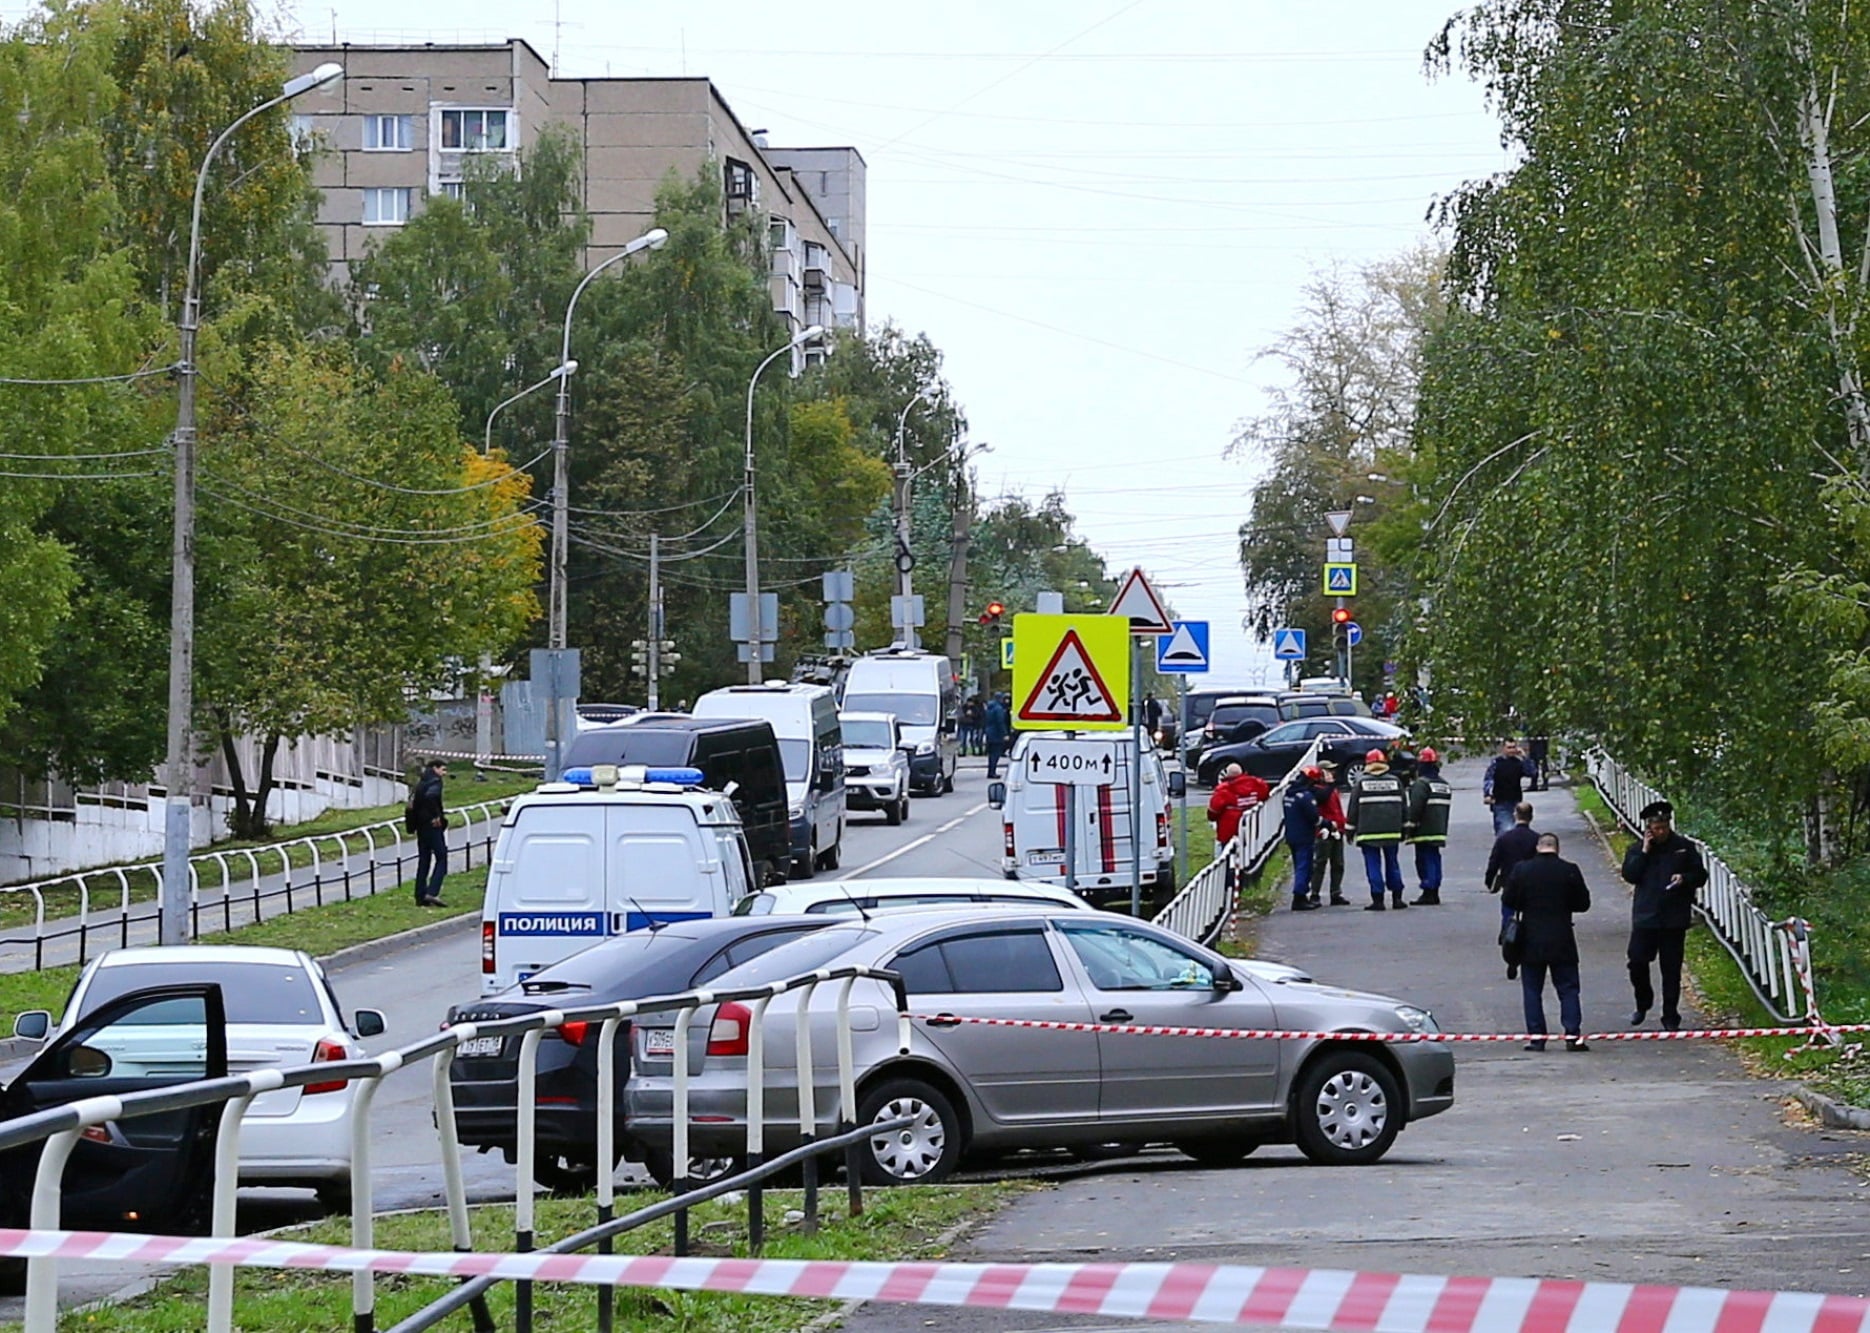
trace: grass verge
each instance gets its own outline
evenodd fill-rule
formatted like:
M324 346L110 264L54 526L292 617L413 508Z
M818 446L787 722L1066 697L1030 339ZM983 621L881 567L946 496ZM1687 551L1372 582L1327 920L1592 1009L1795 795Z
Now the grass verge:
M488 874L484 868L450 875L443 889L449 905L443 909L417 908L408 887L389 889L371 897L310 907L209 937L206 942L297 948L317 957L455 916L479 912ZM58 1016L81 970L74 964L29 972L0 974L0 1037L12 1034L12 1017L23 1010L47 1009Z
M1040 1187L1027 1181L867 1190L863 1217L844 1217L842 1192L826 1191L821 1230L810 1236L779 1222L787 1210L801 1207L801 1195L783 1191L767 1195L768 1235L765 1258L855 1260L942 1259L957 1226L984 1219L1019 1195ZM668 1326L686 1333L777 1333L795 1329L836 1308L838 1302L618 1287L615 1291L617 1328ZM351 1325L349 1274L241 1269L235 1282L235 1327L281 1333L325 1333ZM201 1327L207 1284L206 1269L190 1269L130 1302L85 1314L84 1328L102 1333L191 1333ZM745 1206L714 1202L695 1208L690 1220L694 1254L707 1256L746 1255ZM545 1330L595 1327L596 1287L542 1284L534 1287L536 1326ZM427 1212L382 1216L374 1226L379 1249L445 1251L451 1248L445 1213ZM388 1327L449 1292L455 1284L445 1279L385 1276L377 1281L377 1327ZM594 1219L591 1200L544 1199L538 1205L536 1222L540 1245L583 1228ZM512 1207L492 1206L472 1211L475 1250L493 1251L512 1247ZM618 1254L666 1254L672 1243L671 1223L665 1220L617 1238ZM348 1244L348 1224L327 1220L289 1238L313 1243ZM497 1326L512 1326L513 1286L497 1285L488 1298ZM632 1197L630 1206L642 1206L657 1196Z

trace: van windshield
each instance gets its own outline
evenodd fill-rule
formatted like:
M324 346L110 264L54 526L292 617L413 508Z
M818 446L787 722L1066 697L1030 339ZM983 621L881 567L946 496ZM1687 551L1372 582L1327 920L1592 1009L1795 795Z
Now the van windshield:
M811 744L809 740L781 738L779 742L785 777L788 782L798 783L809 781L811 774Z
M939 722L939 696L932 694L885 693L853 694L846 695L842 705L846 711L892 713L905 725L918 726L933 726Z

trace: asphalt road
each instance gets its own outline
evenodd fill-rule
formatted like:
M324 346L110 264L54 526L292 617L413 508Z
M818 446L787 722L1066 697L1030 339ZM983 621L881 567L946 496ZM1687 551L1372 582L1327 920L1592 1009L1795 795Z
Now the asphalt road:
M890 827L880 814L854 813L848 817L840 879L912 875L999 878L999 823L986 815L984 762L964 761L954 792L944 797L917 797L905 825ZM395 954L331 968L330 977L345 1008L376 1007L386 1015L389 1030L372 1046L403 1045L439 1028L450 1006L479 997L479 941L476 917L461 918L459 930ZM444 1202L427 1062L391 1075L377 1095L373 1113L372 1168L374 1204L381 1211L439 1206ZM250 1189L240 1192L239 1226L244 1233L322 1217L323 1211L309 1190ZM67 1308L101 1299L160 1271L137 1265L69 1265L61 1274L61 1305ZM516 1172L497 1154L467 1154L463 1169L471 1201L512 1199ZM19 1319L22 1301L0 1297L0 1322ZM624 1181L642 1183L646 1177L628 1175Z
M1239 1169L1205 1171L1166 1152L1063 1174L1056 1189L1016 1203L959 1246L952 1258L1003 1261L1203 1261L1433 1274L1516 1276L1863 1293L1870 1290L1870 1191L1861 1163L1870 1135L1809 1128L1729 1053L1709 1043L1597 1043L1589 1053L1568 1053L1556 1042L1541 1054L1502 1044L1459 1048L1455 1109L1407 1128L1384 1161L1370 1168L1311 1167L1292 1147L1264 1148ZM1311 966L1321 978L1397 995L1433 1009L1445 1031L1522 1031L1520 984L1506 981L1494 944L1499 902L1480 887L1491 830L1479 798L1479 764L1454 765L1455 819L1442 906L1377 915L1350 908L1273 916L1262 928L1260 955ZM1586 1030L1623 1029L1632 1005L1623 963L1629 895L1564 790L1534 794L1536 828L1561 834L1564 855L1582 865L1593 892L1593 912L1579 920ZM854 1333L1119 1327L1111 1322L1007 1312L941 1311L871 1305L845 1324ZM1369 900L1359 874L1345 886L1355 904ZM1548 1022L1557 1030L1556 999L1547 993Z

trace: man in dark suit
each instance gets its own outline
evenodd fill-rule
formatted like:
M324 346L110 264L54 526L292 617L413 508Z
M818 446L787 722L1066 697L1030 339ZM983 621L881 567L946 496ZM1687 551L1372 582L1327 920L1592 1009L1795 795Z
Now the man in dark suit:
M1544 1051L1547 1028L1543 1006L1544 983L1549 970L1559 1001L1567 1051L1589 1050L1582 1038L1579 956L1572 920L1574 914L1590 910L1590 892L1577 865L1560 857L1557 834L1538 834L1535 855L1512 870L1503 893L1503 906L1521 914L1521 982L1527 1032L1538 1035L1525 1049Z
M1488 893L1500 893L1504 889L1507 879L1515 867L1535 854L1538 833L1532 829L1533 807L1522 800L1513 809L1514 824L1496 837L1484 875L1484 883ZM1512 912L1503 903L1501 911L1503 925Z
M1686 933L1691 925L1695 891L1708 882L1709 874L1696 846L1672 828L1673 805L1660 799L1643 808L1639 816L1645 831L1641 844L1630 847L1622 866L1622 877L1633 886L1632 923L1627 955L1635 1006L1630 1025L1641 1025L1654 1001L1649 963L1658 960L1662 979L1662 1026L1670 1032L1681 1028L1679 1001Z

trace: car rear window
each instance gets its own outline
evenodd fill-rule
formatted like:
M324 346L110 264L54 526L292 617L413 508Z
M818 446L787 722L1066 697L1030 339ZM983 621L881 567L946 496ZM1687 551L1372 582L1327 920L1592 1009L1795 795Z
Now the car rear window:
M735 968L717 979L723 989L763 985L792 978L826 965L870 939L876 932L838 925L832 926L776 948L748 964Z
M815 930L815 926L800 925L792 928L769 931L736 941L709 960L690 979L690 986L702 986L733 968L746 964L775 949L796 941L802 935Z
M890 965L903 976L906 989L912 994L1016 992L1058 992L1064 986L1042 931L1025 930L1013 932L977 934L933 942L903 953Z
M221 986L226 1021L239 1024L323 1024L324 1015L313 979L302 968L262 963L218 963L210 965L150 962L98 968L83 999L83 1014L88 1014L122 995L147 987L213 982Z
M563 762L564 767L598 764L641 764L651 766L685 766L689 759L692 736L687 732L625 726L584 732L572 739L567 748Z

